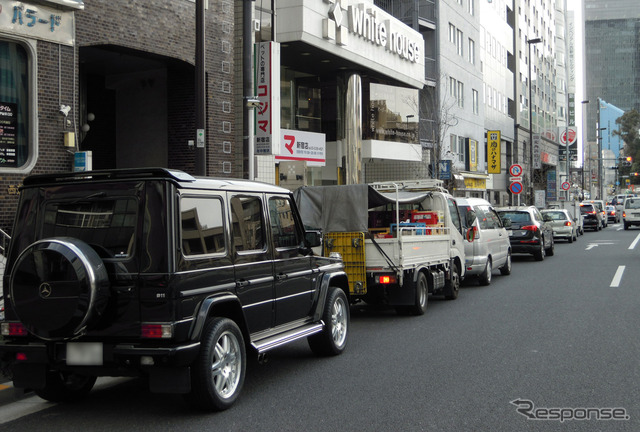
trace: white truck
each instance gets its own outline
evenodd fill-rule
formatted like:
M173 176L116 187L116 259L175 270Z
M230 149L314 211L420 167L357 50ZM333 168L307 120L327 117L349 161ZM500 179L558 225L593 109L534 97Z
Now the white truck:
M293 192L305 226L321 230L323 235L323 255L339 253L342 257L349 280L351 299L369 304L394 306L399 313L421 315L425 313L429 294L444 295L448 300L457 298L460 284L465 272L464 240L459 211L453 197L443 188L440 180L420 180L337 186L304 187Z

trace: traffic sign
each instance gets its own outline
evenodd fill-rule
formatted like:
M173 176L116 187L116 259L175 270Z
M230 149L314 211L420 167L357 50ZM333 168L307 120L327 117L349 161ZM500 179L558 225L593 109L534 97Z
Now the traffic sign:
M563 182L561 186L562 190L566 191L570 189L570 183L565 181L566 182Z
M509 169L509 173L514 177L518 177L522 174L523 170L521 165L517 164L512 164Z
M514 182L510 184L509 188L511 192L511 193L516 194L516 195L521 193L523 189L523 186L521 182Z
M522 176L517 176L519 177L509 177L509 181L513 182L518 181L518 182L522 182L523 179Z

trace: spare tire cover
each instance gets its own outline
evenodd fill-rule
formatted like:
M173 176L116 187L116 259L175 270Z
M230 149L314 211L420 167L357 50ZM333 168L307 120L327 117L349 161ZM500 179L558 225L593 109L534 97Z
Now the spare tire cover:
M28 247L20 254L14 266L10 280L11 303L17 316L29 332L40 338L50 340L62 340L76 336L92 325L100 317L106 306L109 294L109 278L103 262L96 252L87 244L77 239L64 237L39 240Z

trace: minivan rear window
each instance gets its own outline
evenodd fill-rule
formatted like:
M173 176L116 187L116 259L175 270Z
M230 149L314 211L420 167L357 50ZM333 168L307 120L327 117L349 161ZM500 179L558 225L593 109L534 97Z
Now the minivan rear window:
M531 217L528 212L514 211L503 211L499 213L501 220L509 219L513 223L527 223L531 221Z

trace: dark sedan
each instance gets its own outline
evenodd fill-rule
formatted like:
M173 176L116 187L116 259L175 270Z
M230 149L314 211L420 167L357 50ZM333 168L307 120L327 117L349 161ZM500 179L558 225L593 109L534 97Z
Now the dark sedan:
M497 208L496 210L508 231L512 250L512 253L517 253L532 254L537 261L543 260L546 255L550 256L554 255L554 247L553 230L550 224L535 206L509 207Z

